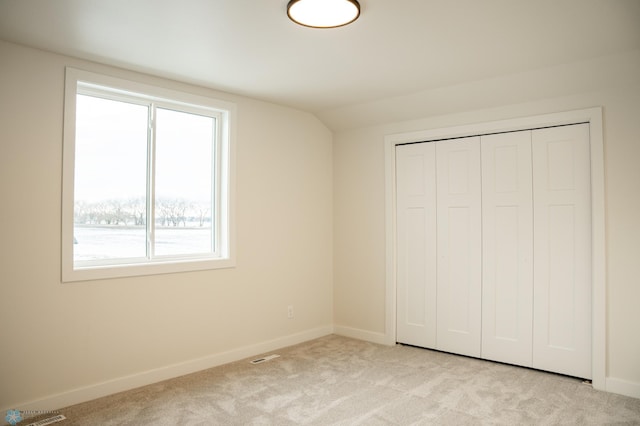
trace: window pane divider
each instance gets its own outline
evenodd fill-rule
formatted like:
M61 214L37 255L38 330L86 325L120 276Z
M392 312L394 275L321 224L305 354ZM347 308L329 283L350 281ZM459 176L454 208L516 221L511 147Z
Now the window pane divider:
M155 209L156 204L155 193L155 175L156 153L156 112L154 103L149 103L148 142L148 146L147 150L148 154L147 171L147 193L146 195L148 216L146 224L147 242L147 259L151 260L155 258L155 220L156 216Z

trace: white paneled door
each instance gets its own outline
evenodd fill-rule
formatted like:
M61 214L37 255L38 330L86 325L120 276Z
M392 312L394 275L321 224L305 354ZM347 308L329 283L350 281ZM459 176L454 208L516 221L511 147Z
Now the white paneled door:
M460 354L479 357L481 353L481 200L480 138L474 137L436 142L437 258L437 349Z
M584 378L591 378L591 209L589 124L574 125L534 131L532 143L534 171L533 175L534 223L534 332L533 367Z
M397 276L397 341L424 347L436 348L436 202L435 144L431 143L416 144L397 146L396 151L397 187L396 195L397 217L397 247L398 253Z
M589 124L572 125L396 146L397 292L397 341L419 346L541 369L591 379L591 209Z
M481 137L482 163L482 219L483 241L482 310L482 358L532 367L533 287L533 231L532 190L531 131L524 131L485 136Z

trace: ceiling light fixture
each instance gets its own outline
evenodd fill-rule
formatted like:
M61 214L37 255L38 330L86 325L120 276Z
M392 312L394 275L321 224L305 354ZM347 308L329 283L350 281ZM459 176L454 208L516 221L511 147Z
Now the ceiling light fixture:
M287 14L291 20L298 24L309 27L316 28L333 28L343 26L353 22L360 16L360 5L357 0L290 0L287 6Z

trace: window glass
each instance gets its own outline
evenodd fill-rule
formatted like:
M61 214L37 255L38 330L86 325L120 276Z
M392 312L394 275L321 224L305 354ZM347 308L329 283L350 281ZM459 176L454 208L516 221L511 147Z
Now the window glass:
M212 180L212 171L214 163L212 138L215 134L215 120L211 117L202 116L158 107L156 124L155 179L155 255L177 255L203 253L214 251L212 229L213 193Z
M74 195L74 261L105 259L146 257L147 253L145 224L146 220L147 154L147 129L148 107L86 95L77 95Z

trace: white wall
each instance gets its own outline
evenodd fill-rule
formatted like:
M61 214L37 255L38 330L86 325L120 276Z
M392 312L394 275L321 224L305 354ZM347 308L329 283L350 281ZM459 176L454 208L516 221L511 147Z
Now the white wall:
M604 109L607 288L607 388L611 391L640 397L640 311L637 307L640 296L640 215L640 60L639 51L613 57L472 83L408 96L405 102L400 98L347 108L342 111L358 126L354 128L336 120L336 125L344 128L335 134L334 149L334 317L336 330L344 330L350 335L366 337L377 336L379 341L390 330L385 330L385 168L384 135L484 122L600 106ZM422 118L409 121L398 121L397 116L415 117L416 111L423 113ZM379 124L386 116L390 122L374 125L369 121L373 116ZM437 115L439 100L448 100L440 109L444 114ZM574 75L579 83L571 80Z
M325 120L340 131L334 136L317 118L300 111L0 42L0 302L0 408L50 409L261 352L331 332L333 322L340 333L383 341L385 322L384 135L598 106L604 107L607 250L607 372L613 390L627 389L627 395L640 390L640 313L639 256L640 166L640 51L618 57L467 84L327 113ZM97 72L108 70L118 76L234 102L238 105L237 198L237 267L233 269L65 284L60 283L60 232L63 90L65 65ZM286 319L286 305L295 305L295 319ZM528 89L513 93L522 84Z
M291 344L332 332L332 133L311 114L258 101L155 78L0 42L0 303L0 409L52 409L113 392ZM237 103L237 268L230 269L64 284L60 283L62 130L64 74L65 65L97 72L106 70L122 77ZM287 308L291 303L295 309L295 319L287 320Z

